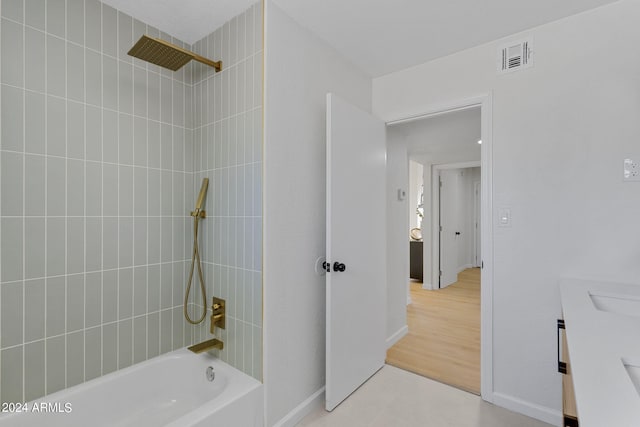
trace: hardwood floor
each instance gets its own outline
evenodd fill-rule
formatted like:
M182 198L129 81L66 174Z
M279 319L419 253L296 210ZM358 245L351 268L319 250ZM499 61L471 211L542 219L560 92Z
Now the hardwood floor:
M459 273L457 282L443 289L437 290L424 290L421 283L412 282L410 291L412 303L407 308L408 334L387 351L386 363L476 394L480 394L480 268L470 268Z

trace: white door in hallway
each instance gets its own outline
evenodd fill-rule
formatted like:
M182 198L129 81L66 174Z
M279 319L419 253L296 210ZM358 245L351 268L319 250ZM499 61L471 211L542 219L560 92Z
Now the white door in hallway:
M440 172L440 188L439 192L440 202L440 253L439 257L440 263L440 276L439 287L444 288L457 281L459 250L460 251L458 239L461 228L459 210L458 196L459 187L458 182L460 171L459 169L447 169Z
M327 176L326 257L330 270L326 276L326 409L331 411L383 366L385 357L386 297L386 132L384 123L332 94L327 94Z

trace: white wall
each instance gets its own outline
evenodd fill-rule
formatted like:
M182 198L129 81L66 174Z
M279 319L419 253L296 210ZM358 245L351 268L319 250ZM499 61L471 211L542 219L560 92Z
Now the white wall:
M639 33L640 1L625 0L536 28L526 33L533 36L535 64L533 68L505 75L495 72L497 47L502 41L487 44L374 80L373 110L380 117L389 120L421 112L441 104L485 93L493 93L493 211L494 231L493 324L494 402L555 423L560 421L561 395L560 376L556 371L555 319L561 315L557 280L564 275L637 282L640 272L640 244L638 239L624 237L637 234L640 211L640 184L621 182L622 159L627 155L639 153L640 125L640 55L635 55ZM497 209L511 207L512 227L497 227Z
M418 217L416 209L418 207L422 184L423 165L411 160L409 162L409 230L418 227Z
M325 254L325 97L327 92L333 92L363 109L371 110L371 80L345 60L318 38L291 19L268 0L265 5L266 28L265 67L264 222L264 263L263 278L264 300L264 376L266 395L266 425L270 427L286 417L283 425L291 425L304 411L295 409L317 392L320 399L325 382L325 279L314 272L315 259Z
M387 255L387 328L386 333L388 346L393 344L407 330L406 313L406 306L409 295L408 291L409 273L409 219L407 213L414 204L407 199L400 201L397 197L397 188L406 188L409 181L409 162L407 154L406 143L402 137L388 128L387 135Z

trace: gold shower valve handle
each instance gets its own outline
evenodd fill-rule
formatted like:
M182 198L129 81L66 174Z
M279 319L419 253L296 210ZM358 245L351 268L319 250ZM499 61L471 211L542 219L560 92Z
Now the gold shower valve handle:
M210 330L211 334L214 334L216 326L222 329L226 329L226 324L225 320L226 316L226 307L225 300L216 297L212 297L212 310Z

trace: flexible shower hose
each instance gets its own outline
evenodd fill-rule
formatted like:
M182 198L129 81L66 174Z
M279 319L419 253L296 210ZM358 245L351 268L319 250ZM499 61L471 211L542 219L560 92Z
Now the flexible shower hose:
M185 318L190 323L195 325L201 323L204 319L207 313L206 302L206 292L204 279L201 264L198 245L198 230L200 215L199 210L194 211L194 241L190 272L186 291L185 292L185 296L183 308ZM192 283L194 268L197 261L198 272L200 283L203 305L204 305L201 317L195 321L190 318L187 307L190 290Z

